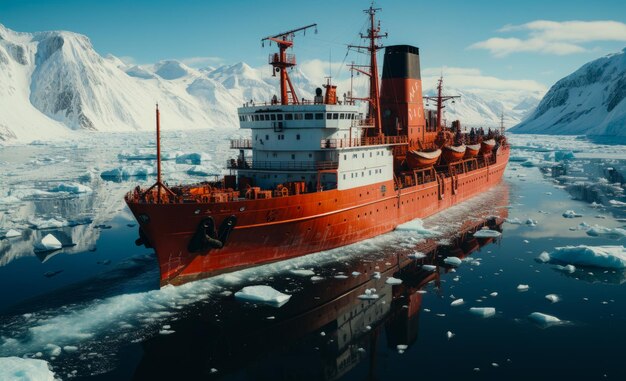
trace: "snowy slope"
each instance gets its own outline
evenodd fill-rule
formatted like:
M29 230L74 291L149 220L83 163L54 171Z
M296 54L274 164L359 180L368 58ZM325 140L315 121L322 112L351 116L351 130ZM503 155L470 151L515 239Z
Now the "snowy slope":
M570 75L558 81L548 92L542 100L534 113L527 119L511 130L520 133L571 134L578 134L626 137L626 78L626 48L621 52L603 57L586 64Z

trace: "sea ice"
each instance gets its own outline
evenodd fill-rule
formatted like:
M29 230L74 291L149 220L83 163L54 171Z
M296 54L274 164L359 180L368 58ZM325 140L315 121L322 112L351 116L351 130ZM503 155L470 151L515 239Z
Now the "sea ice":
M39 242L34 245L37 250L44 251L57 250L62 248L62 244L61 243L55 236L51 234L47 234L46 236L42 238Z
M353 271L351 275L355 277L359 276L361 273L357 271Z
M21 236L21 232L18 231L14 229L10 229L5 233L4 238L12 238Z
M491 297L496 297L498 294L498 292L493 292L491 293L490 294Z
M48 229L64 227L69 225L69 222L63 219L59 218L54 218L46 219L33 217L28 220L29 224L37 229Z
M453 301L452 301L450 305L453 306L458 306L464 304L464 300L462 298L458 298L460 299L457 299Z
M448 257L444 259L444 263L454 266L458 266L462 263L461 259L460 259L457 257L451 256L453 257Z
M290 270L290 272L295 275L306 277L315 275L314 271L305 269L294 269Z
M525 291L529 290L529 286L525 284L520 284L517 286L517 290L520 291Z
M553 303L559 302L560 301L560 297L558 295L554 294L549 294L545 296L546 299Z
M522 223L522 221L518 218L513 218L511 219L507 218L506 217L505 222L512 224L521 225Z
M398 231L414 231L421 235L430 236L436 236L440 234L440 232L433 230L428 229L423 226L423 221L420 219L416 219L397 226L396 229Z
M456 335L450 331L447 331L446 334L447 339L450 339Z
M7 381L55 381L55 375L50 369L49 365L46 361L38 359L32 359L16 357L0 357L0 380Z
M554 316L538 312L533 312L527 317L533 321L539 324L547 326L557 324L561 322L562 321L558 318Z
M468 311L474 315L479 316L485 318L490 317L495 315L496 311L496 309L492 307L471 307Z
M531 226L536 226L538 222L536 220L529 218L526 221L526 225Z
M477 231L472 235L477 238L496 238L501 236L501 233L497 231L486 229L482 229Z
M595 237L602 237L612 239L618 239L626 237L626 229L618 228L610 228L598 225L594 225L586 231L587 235Z
M432 271L436 270L437 267L433 265L422 265L422 269L426 270L427 271Z
M397 350L399 354L405 353L404 352L408 347L409 346L404 344L401 344L397 345Z
M582 215L581 214L577 214L575 211L571 210L566 210L562 215L563 217L568 218L573 218L582 217Z
M186 171L187 174L197 176L208 176L215 175L217 174L215 170L213 168L204 166L196 165L195 165L191 167Z
M374 272L372 278L375 279L381 279L381 275L380 272Z
M550 259L569 264L587 266L622 269L626 267L626 249L622 246L594 246L580 245L578 246L573 246L557 247L553 252L549 254Z
M386 280L386 284L393 285L397 285L402 284L402 280L397 278L391 277L390 277Z
M141 165L125 165L109 170L101 172L101 177L104 179L125 179L133 177L145 177L156 174L155 166Z
M51 192L63 192L75 194L89 193L93 192L91 188L87 186L77 183L59 183L58 185L48 190Z
M255 286L248 286L235 293L235 298L248 301L268 304L276 307L280 307L289 301L291 295L284 294L266 285L259 285Z
M192 153L182 154L176 157L176 164L189 164L198 165L211 160L211 156L206 153L202 152L200 153Z

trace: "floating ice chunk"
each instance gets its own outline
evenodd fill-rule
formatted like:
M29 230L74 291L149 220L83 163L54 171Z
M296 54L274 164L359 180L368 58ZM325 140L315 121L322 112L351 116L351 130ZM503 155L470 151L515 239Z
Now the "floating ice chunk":
M375 279L381 279L381 275L380 272L374 272L372 278Z
M361 273L357 271L353 271L351 275L355 277L359 276Z
M446 334L446 336L448 340L455 336L455 334L450 331L447 331Z
M39 242L35 244L35 248L38 250L42 251L46 251L57 250L62 248L62 244L61 243L55 236L51 234L47 234L46 236L42 238Z
M248 301L268 304L276 307L280 307L289 301L291 295L284 294L266 285L259 285L255 286L248 286L235 293L235 298Z
M423 269L427 271L435 271L437 267L433 265L422 265L422 269Z
M409 346L404 344L401 344L397 345L397 350L399 354L401 354L405 352L405 351L408 347Z
M626 249L622 246L594 246L581 245L577 246L556 247L554 252L549 254L551 260L555 260L569 264L621 269L626 268Z
M69 226L69 222L63 219L59 218L53 218L47 219L37 218L33 217L28 220L29 224L37 229L47 229L58 228L62 227Z
M444 263L454 266L459 266L462 262L462 260L457 257L451 256L453 257L448 257L444 259Z
M348 277L347 275L343 274L339 274L334 276L335 279L341 279L339 280L347 279Z
M56 357L60 355L62 352L62 350L60 346L53 344L47 344L45 347L45 348L48 352L50 356Z
M21 202L22 201L18 198L14 196L8 196L4 197L0 197L0 204L12 204Z
M553 303L559 302L561 300L559 296L555 294L549 294L545 296L546 299Z
M216 171L212 168L204 166L196 165L191 167L186 171L187 174L195 176L207 176L216 175Z
M531 241L526 240L524 240L522 241L527 244Z
M306 277L315 275L314 271L305 269L294 269L290 270L290 272L295 275Z
M491 297L496 297L498 294L498 292L493 292L491 293L490 294Z
M568 218L573 218L582 217L582 215L581 214L577 214L575 211L571 210L566 210L562 215L563 217Z
M464 300L462 298L458 298L460 299L457 299L453 301L452 301L450 305L453 306L458 306L464 304Z
M530 320L531 320L541 325L547 326L557 324L562 322L560 319L554 316L538 312L533 312L528 316Z
M65 346L63 348L64 351L70 353L78 351L78 347L69 345Z
M546 263L550 261L550 257L549 253L548 253L544 251L536 258L536 261L543 263Z
M56 381L55 375L51 370L49 365L46 361L38 359L32 359L16 357L0 357L0 380L13 381Z
M574 273L576 270L575 266L569 264L565 266L557 265L553 266L558 270L563 271L569 273Z
M440 234L440 232L433 230L428 229L423 226L423 221L420 219L416 219L397 226L396 229L398 231L405 231L416 232L421 235L430 236L436 236Z
M538 222L536 220L529 218L526 221L526 225L531 226L536 226Z
M89 193L93 192L91 188L87 186L77 183L59 183L58 185L48 190L51 192L63 192L75 194Z
M366 300L374 300L379 298L379 295L376 294L376 289L372 288L373 289L366 289L364 294L358 296L359 299Z
M159 332L160 335L167 335L175 333L175 331L173 330L165 329L161 329Z
M468 310L471 314L485 318L490 317L495 315L496 311L497 310L493 307L472 307Z
M506 217L505 222L512 224L522 225L522 221L518 218L513 218L511 219L507 218Z
M202 152L200 153L192 153L182 154L176 157L176 164L191 164L198 165L211 160L211 156L206 153Z
M610 228L597 225L592 226L594 227L589 228L586 232L587 235L597 237L602 237L612 239L618 239L626 237L626 229L618 228Z
M312 276L310 279L311 281L316 282L324 280L324 277L318 276Z
M14 229L11 229L7 231L4 236L6 238L12 238L19 237L22 235L21 232L18 231Z
M477 231L472 235L477 238L496 238L501 236L501 233L497 231L493 230L486 229L482 229Z
M529 285L524 284L520 284L517 286L517 290L520 291L528 291L529 289Z
M609 203L614 206L619 207L626 207L626 202L624 202L616 200L609 200Z
M157 174L154 166L142 165L131 165L129 166L122 166L109 170L101 172L101 177L104 179L125 179L133 177L145 177Z
M426 254L419 252L414 252L416 253L409 254L408 257L416 260L426 258Z
M385 283L391 285L397 285L402 284L402 280L397 278L391 277L389 277L386 281Z

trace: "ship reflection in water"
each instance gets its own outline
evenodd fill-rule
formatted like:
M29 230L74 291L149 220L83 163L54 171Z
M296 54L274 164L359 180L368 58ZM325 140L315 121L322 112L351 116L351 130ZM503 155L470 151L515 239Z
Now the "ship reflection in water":
M414 247L391 251L353 263L331 263L315 270L317 274L331 274L318 282L309 282L295 293L289 302L280 309L240 302L229 295L213 304L206 305L170 325L175 334L157 336L143 343L144 354L135 373L135 379L258 379L336 380L342 377L364 379L376 379L382 350L404 351L419 343L420 317L423 313L422 300L426 292L441 292L447 277L449 284L454 276L453 267L443 261L448 257L466 258L495 239L475 239L471 233L485 226L494 230L500 230L508 209L502 207L495 216L468 218L454 236L447 239L445 246L432 239L416 243ZM289 278L272 280L272 286L281 290L289 289ZM377 299L363 300L367 290L377 295ZM402 284L391 284L390 277L402 280ZM413 258L417 251L426 255L420 259Z

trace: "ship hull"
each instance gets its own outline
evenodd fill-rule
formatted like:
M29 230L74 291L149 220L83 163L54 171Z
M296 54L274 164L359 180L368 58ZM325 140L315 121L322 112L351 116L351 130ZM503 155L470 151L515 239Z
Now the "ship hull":
M218 203L154 204L127 201L129 207L139 222L146 240L155 249L160 267L161 284L179 284L243 268L291 258L347 245L392 231L400 224L414 219L427 217L488 190L501 181L509 156L509 147L502 147L498 150L495 163L475 170L432 182L395 190L393 181L373 184L347 190L333 190L276 198ZM203 220L208 216L212 217L217 225L230 216L235 216L237 221L223 248L198 253L188 251L189 243Z

